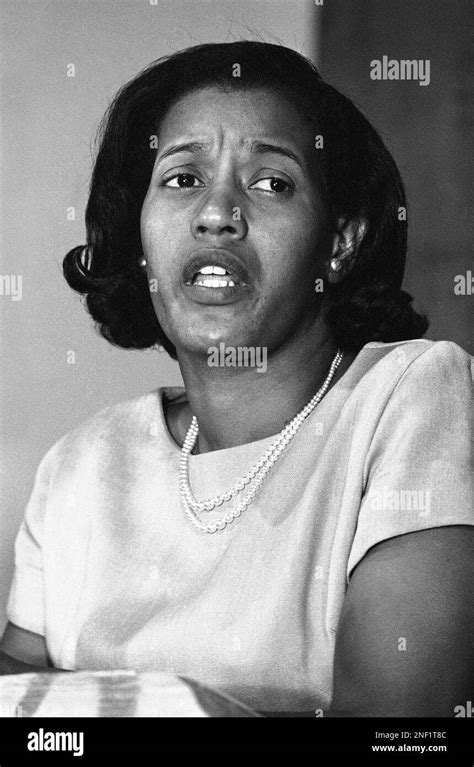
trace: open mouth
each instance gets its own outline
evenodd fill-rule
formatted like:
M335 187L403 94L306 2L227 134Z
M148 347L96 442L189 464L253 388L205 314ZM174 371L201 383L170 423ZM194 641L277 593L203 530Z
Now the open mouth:
M223 267L216 265L211 264L201 267L195 274L191 282L194 285L212 289L219 288L228 288L233 287L241 283L236 276Z
M249 292L250 275L246 265L239 256L226 248L202 248L193 253L183 269L184 290L190 299L199 303L222 304L232 303L241 299Z

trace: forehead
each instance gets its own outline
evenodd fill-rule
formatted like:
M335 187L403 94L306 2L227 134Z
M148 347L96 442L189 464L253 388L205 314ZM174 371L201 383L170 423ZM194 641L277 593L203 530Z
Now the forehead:
M229 135L241 138L264 136L278 138L294 143L306 145L311 141L312 132L311 128L292 102L284 95L268 89L260 88L245 89L240 87L234 90L211 86L193 90L184 95L169 108L161 123L159 133L160 142L162 146L169 140L175 139L178 134L189 136L212 134L220 129Z

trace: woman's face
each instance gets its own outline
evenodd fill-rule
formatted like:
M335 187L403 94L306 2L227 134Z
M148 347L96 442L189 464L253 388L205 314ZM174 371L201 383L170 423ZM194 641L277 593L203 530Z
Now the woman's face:
M208 347L223 342L227 345L266 346L270 353L299 333L305 333L318 317L321 303L314 289L314 280L325 275L324 265L331 254L332 237L319 188L316 155L315 136L291 103L279 94L262 89L232 92L212 87L191 91L170 108L160 126L157 154L150 184L141 212L141 234L155 312L164 331L179 350L206 353Z

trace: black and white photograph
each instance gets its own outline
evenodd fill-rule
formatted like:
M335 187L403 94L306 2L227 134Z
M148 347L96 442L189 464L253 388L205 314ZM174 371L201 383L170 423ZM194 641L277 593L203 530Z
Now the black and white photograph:
M473 7L465 0L0 0L2 58L0 299L1 347L0 767L72 757L94 758L88 727L107 727L132 750L144 732L163 732L163 745L142 747L142 756L199 752L186 738L186 721L201 734L201 754L222 726L244 748L247 733L273 741L266 751L306 749L307 755L358 755L371 763L474 765L474 739L468 727L474 711L474 514L473 467L474 289L472 163ZM199 718L221 719L207 730Z

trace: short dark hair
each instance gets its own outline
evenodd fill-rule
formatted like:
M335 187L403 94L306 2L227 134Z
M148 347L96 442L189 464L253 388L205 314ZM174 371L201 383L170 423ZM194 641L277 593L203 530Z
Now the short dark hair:
M126 348L146 348L159 343L176 359L176 350L159 325L150 296L147 278L138 263L141 254L140 213L153 169L155 150L150 148L150 137L158 134L162 118L177 99L198 87L217 86L232 90L264 87L285 95L324 139L324 148L318 155L321 169L323 193L333 224L340 218L364 219L369 225L359 245L356 266L338 283L327 283L331 303L325 319L340 349L357 352L369 341L393 342L423 336L429 321L414 311L411 296L401 289L405 265L407 242L406 202L403 184L396 164L375 129L348 98L323 80L313 64L295 51L279 45L250 41L195 46L155 61L119 91L102 120L99 135L100 144L94 168L86 214L87 244L72 249L64 258L64 275L71 288L85 295L88 310L108 342ZM86 251L90 257L87 270L82 257ZM234 64L240 65L240 77L234 77Z

